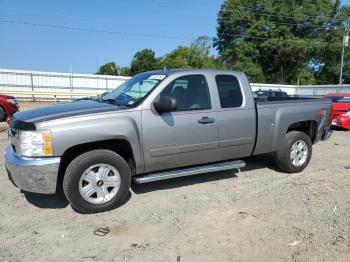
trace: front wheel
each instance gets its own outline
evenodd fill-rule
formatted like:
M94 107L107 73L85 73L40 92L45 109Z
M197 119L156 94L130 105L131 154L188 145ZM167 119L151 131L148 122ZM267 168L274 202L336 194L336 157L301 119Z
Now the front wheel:
M276 152L275 156L275 160L278 167L283 171L289 173L297 173L303 171L307 166L311 158L312 154L312 143L310 137L306 134L302 132L298 131L291 131L286 134L284 142L282 148Z
M68 165L63 181L63 189L65 194L73 209L80 213L94 213L101 212L113 209L121 205L129 192L131 180L131 171L126 161L120 156L114 152L107 150L94 150L82 154L77 157Z

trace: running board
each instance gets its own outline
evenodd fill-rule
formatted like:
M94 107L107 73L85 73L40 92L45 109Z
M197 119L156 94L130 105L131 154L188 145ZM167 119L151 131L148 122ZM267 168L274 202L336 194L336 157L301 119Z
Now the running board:
M161 172L155 173L151 173L146 175L136 176L135 175L133 179L135 183L140 184L151 182L168 179L205 173L235 169L244 168L247 164L242 160L236 160L238 161L220 162L222 163L207 164L199 166L179 169L175 170Z

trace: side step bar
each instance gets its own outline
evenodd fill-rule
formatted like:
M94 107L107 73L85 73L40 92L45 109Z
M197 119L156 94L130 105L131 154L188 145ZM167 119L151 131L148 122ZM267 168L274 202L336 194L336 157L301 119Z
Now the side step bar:
M199 166L179 169L174 170L155 173L151 173L146 175L136 176L135 175L133 179L135 183L140 184L173 178L174 178L199 174L226 170L244 168L247 164L242 160L236 160L238 161L220 162L222 163L207 164Z

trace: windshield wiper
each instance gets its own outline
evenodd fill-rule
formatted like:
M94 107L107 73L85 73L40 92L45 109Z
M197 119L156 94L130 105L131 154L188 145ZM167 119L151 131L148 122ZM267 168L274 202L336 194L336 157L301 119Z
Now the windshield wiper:
M82 97L84 98L80 98L73 100L75 101L79 101L90 100L94 101L98 100L94 97Z
M116 99L109 98L105 99L106 98L100 98L100 102L110 102L114 104L118 104L116 102Z
M116 99L108 98L106 99L101 99L98 101L103 102L111 103L118 106L127 108L130 106L128 105L121 104L116 101Z

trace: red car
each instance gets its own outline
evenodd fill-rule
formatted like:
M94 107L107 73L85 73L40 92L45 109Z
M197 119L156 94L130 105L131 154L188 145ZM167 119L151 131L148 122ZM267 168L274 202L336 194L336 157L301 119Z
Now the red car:
M332 100L332 125L335 126L349 130L350 130L350 94L329 94L325 96L329 98Z
M19 106L17 101L15 97L6 95L0 95L0 121L9 120L12 116L15 113L19 110Z

